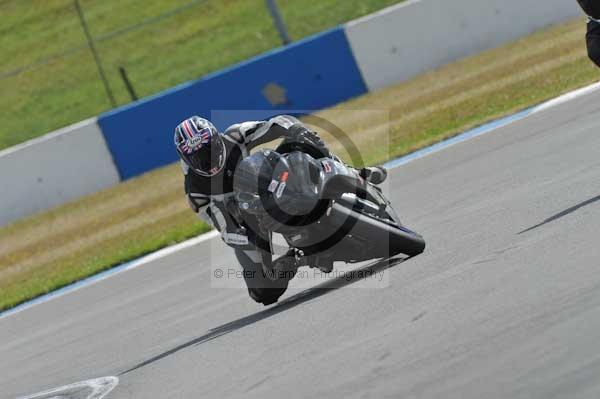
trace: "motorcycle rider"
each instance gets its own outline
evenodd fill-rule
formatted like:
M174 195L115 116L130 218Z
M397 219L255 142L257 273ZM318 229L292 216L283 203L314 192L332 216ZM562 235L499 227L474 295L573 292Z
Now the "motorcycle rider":
M198 216L218 230L224 242L234 249L237 258L244 270L243 274L250 296L257 302L267 305L275 302L286 291L288 282L292 277L277 280L277 285L263 273L278 262L298 261L294 252L273 261L269 242L265 242L264 236L255 231L236 217L237 206L233 194L233 180L236 167L242 159L248 156L253 147L281 138L285 141L309 143L324 156L330 156L329 151L316 132L310 130L295 117L287 115L280 115L266 121L251 121L235 124L220 133L211 122L198 116L190 117L179 124L175 129L174 140L185 178L184 182L185 190L189 205ZM387 170L382 167L372 167L359 170L360 175L366 180L374 184L381 184L387 178Z
M589 58L598 66L600 67L600 0L578 0L578 2L584 11L588 16L587 32L586 37L587 46Z

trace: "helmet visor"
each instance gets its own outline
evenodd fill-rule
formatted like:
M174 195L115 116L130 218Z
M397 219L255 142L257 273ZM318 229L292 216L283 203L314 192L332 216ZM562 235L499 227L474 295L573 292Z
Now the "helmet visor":
M198 174L204 176L213 176L219 173L223 168L225 164L226 152L225 145L220 137L216 136L211 140L209 145L204 146L190 154L186 154L187 162L190 167Z

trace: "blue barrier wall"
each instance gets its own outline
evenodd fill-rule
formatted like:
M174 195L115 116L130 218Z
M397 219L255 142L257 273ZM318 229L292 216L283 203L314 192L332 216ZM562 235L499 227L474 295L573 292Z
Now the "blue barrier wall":
M351 51L343 27L338 27L283 48L278 49L192 82L184 84L160 94L101 115L98 120L122 179L126 179L175 161L177 157L172 141L174 127L182 120L194 114L210 117L212 110L248 110L253 119L257 117L256 110L265 110L259 113L265 118L278 114L278 110L301 109L314 111L368 92ZM283 88L285 92L284 101L275 105L266 98L263 92L268 85L275 88L275 100L282 100L277 88ZM246 119L241 111L228 120L222 117L216 123L218 128L223 129L228 125Z

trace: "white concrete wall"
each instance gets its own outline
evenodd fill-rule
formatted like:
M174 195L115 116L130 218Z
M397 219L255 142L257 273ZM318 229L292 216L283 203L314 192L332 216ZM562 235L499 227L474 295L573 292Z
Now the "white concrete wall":
M411 0L346 24L346 33L362 74L370 91L409 79L419 74L458 59L501 45L546 26L565 21L582 14L577 2L572 0Z
M20 218L82 196L118 184L120 178L102 134L94 118L76 124L0 152L0 226Z

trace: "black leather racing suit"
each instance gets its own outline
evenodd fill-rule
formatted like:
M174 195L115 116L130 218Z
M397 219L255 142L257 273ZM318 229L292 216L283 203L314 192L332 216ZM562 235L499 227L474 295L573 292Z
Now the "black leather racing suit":
M297 118L282 114L267 121L252 121L233 125L226 129L223 135L226 151L226 163L224 169L218 174L210 178L197 175L182 161L182 166L185 177L185 191L190 205L200 218L209 223L219 231L224 242L235 249L237 258L245 270L256 269L257 265L270 264L272 261L270 247L270 242L265 242L260 235L238 222L235 217L236 212L233 190L233 179L236 167L243 158L248 156L251 149L258 145L266 143L282 137L288 140L302 139L306 140L307 136L327 153L328 151L315 133L310 131Z

